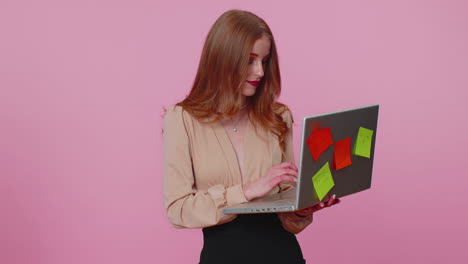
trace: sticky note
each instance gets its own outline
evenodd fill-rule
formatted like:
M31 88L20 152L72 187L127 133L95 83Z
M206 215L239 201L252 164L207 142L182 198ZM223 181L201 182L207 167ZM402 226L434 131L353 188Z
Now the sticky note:
M314 161L317 161L322 153L331 145L333 144L333 142L330 128L329 127L317 131L312 133L308 139L307 138L306 142L312 155Z
M351 138L349 137L342 140L335 142L334 148L333 167L334 169L339 170L348 166L352 164L351 155Z
M332 189L335 184L331 173L329 163L327 162L312 178L313 185L319 200L322 200L328 192Z
M360 127L359 128L359 129L357 137L354 144L352 153L355 155L361 156L363 157L370 158L372 142L373 135L374 131L366 128Z

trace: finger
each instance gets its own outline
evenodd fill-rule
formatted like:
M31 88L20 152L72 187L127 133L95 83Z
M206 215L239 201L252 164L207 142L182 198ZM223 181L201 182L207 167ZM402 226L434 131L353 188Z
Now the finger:
M309 208L305 208L298 211L296 212L300 212L303 213L308 214L312 212L313 207L307 207Z
M322 202L326 203L325 204L326 206L331 199L331 196L328 194L326 194L324 198L323 197Z
M319 203L311 207L311 209L312 213L316 212L324 208L325 206L326 205L322 202Z
M313 212L309 211L298 211L294 213L296 213L296 214L301 216L303 217L307 217L313 214Z
M341 202L342 201L338 198L336 199L335 200L334 204L337 204Z
M293 162L285 162L280 164L279 163L278 168L288 168L292 169L296 171L298 171L297 167L296 166Z
M291 163L290 168L291 168L296 171L298 171L298 170L297 166L293 163Z
M307 208L303 209L302 209L295 212L296 214L304 217L305 216L309 215L310 213L307 209Z
M328 206L330 206L334 204L336 200L336 196L334 193L333 196L328 200L327 205Z
M281 168L283 169L276 170L272 172L274 178L275 177L276 177L284 175L292 176L297 178L298 177L298 173L296 171L289 169Z
M297 183L297 176L289 175L290 174L286 175L282 175L280 176L281 182L287 181L288 182L293 182Z
M283 182L288 182L297 183L297 179L295 177L287 175L280 175L274 178L273 179L272 186L275 186Z
M290 175L296 177L298 177L298 175L297 171L289 169L284 169L280 172L285 175Z
M310 215L314 213L314 211L313 207L311 207L303 209L307 215Z
M341 202L341 200L340 199L335 197L333 200L333 202L329 205L327 206L330 206L335 205Z
M291 161L289 167L294 170L297 171L298 171L298 169L296 165L292 162Z

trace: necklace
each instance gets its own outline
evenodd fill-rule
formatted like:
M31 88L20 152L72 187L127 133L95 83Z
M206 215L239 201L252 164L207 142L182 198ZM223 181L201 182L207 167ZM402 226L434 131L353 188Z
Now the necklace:
M242 115L233 126L232 130L233 132L237 132L238 131L237 126L240 122L242 119ZM232 118L231 116L231 120L232 122Z

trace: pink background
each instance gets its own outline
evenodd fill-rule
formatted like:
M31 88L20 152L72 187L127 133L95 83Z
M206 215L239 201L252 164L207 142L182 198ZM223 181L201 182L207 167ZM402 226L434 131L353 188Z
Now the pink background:
M161 142L162 108L183 99L192 85L205 36L217 17L230 8L247 9L264 18L273 30L278 45L283 81L282 101L291 107L296 120L295 147L298 156L302 117L309 115L377 103L381 105L372 190L344 198L341 205L317 213L313 224L298 236L308 263L465 263L468 258L468 199L465 191L468 183L467 160L468 18L468 2L462 0L324 1L151 1L147 0L29 1L1 0L0 8L0 263L44 264L145 263L197 263L202 243L201 230L176 230L166 221L162 198Z

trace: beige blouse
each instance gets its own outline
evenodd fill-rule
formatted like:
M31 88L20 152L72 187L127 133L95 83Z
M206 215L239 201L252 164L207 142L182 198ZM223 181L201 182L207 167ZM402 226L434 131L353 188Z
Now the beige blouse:
M221 123L202 123L178 106L172 106L167 111L164 122L163 141L163 165L164 181L163 185L165 206L169 221L177 228L202 228L221 224L231 221L237 217L236 215L227 215L222 212L224 207L241 203L247 201L242 189L242 180L239 163L235 151L228 135ZM294 161L292 141L292 128L286 136L286 146L285 153L282 153L277 137L268 131L260 128L255 129L249 121L245 136L243 168L244 168L244 182L253 181L265 175L272 166L287 161ZM312 222L312 217L300 218L293 213L284 213L279 216L285 229L296 234L301 231ZM290 129L292 122L290 112L286 110L283 114L283 119ZM280 186L273 189L271 193L279 192L291 188L291 184L280 184Z

